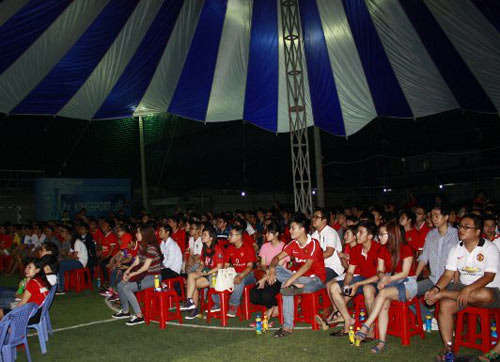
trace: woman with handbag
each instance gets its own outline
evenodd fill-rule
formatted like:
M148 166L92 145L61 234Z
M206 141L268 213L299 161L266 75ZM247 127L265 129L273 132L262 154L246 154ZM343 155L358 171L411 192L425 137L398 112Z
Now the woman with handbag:
M224 249L218 245L217 233L213 227L208 226L203 230L201 238L203 245L201 253L201 264L196 271L188 274L187 285L187 296L186 303L181 307L181 311L190 311L189 315L184 318L188 319L194 319L200 315L198 298L199 294L199 289L210 287L214 287L211 278L216 277L219 269L223 268L224 260Z
M154 287L154 282L155 276L160 277L161 271L161 267L162 255L155 235L154 228L150 225L143 225L138 228L136 235L137 240L141 245L141 250L131 265L125 272L121 281L117 287L122 309L118 312L112 315L113 318L120 319L130 318L126 325L131 326L144 323L144 319L140 307L136 298L135 293L139 291ZM129 303L134 311L135 315L131 316L129 309Z

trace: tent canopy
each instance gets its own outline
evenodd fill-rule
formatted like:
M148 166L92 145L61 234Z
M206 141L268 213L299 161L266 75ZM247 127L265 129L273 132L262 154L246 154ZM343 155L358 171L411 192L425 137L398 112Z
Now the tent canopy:
M213 122L243 119L272 132L288 132L288 112L280 8L278 0L8 0L0 3L0 112L10 114L49 115L83 119L111 119L165 112L200 121ZM445 1L434 0L299 0L305 62L306 109L308 122L336 135L352 135L376 117L416 118L458 108L488 113L500 113L500 1L478 0Z

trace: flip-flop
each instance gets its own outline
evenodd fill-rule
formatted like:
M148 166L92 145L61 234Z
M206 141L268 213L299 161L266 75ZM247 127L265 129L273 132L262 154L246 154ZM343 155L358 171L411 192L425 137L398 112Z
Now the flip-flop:
M282 328L279 329L279 330L274 333L274 337L277 338L282 338L290 335L293 334L292 332L285 330Z
M377 344L382 343L384 347L381 349L376 345L371 348L370 351L375 354L377 354L383 351L387 348L386 346L386 342L381 340L376 340L376 342Z

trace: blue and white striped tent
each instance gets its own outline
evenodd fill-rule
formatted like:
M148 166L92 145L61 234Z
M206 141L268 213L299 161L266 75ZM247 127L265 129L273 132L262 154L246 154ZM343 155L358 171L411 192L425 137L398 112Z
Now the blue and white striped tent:
M0 112L9 114L50 115L83 119L110 119L165 112L200 121L213 122L242 119L273 132L288 132L288 119L280 9L278 0L7 0L0 3ZM458 108L498 114L500 106L500 0L300 0L300 15L304 40L307 121L337 135L352 135L376 117L416 118Z

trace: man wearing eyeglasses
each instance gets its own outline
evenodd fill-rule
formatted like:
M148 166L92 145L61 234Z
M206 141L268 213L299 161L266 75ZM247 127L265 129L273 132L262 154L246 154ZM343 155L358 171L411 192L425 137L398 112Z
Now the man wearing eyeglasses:
M445 272L438 281L425 295L426 302L431 305L439 301L440 305L438 321L441 335L445 348L452 341L453 335L454 314L468 306L496 309L500 307L500 277L498 270L500 259L500 253L494 244L482 238L483 220L478 215L470 214L462 219L459 228L459 237L461 242L452 248L449 254ZM456 271L459 273L459 280L452 284L449 283L454 279ZM444 352L440 356L444 361Z

